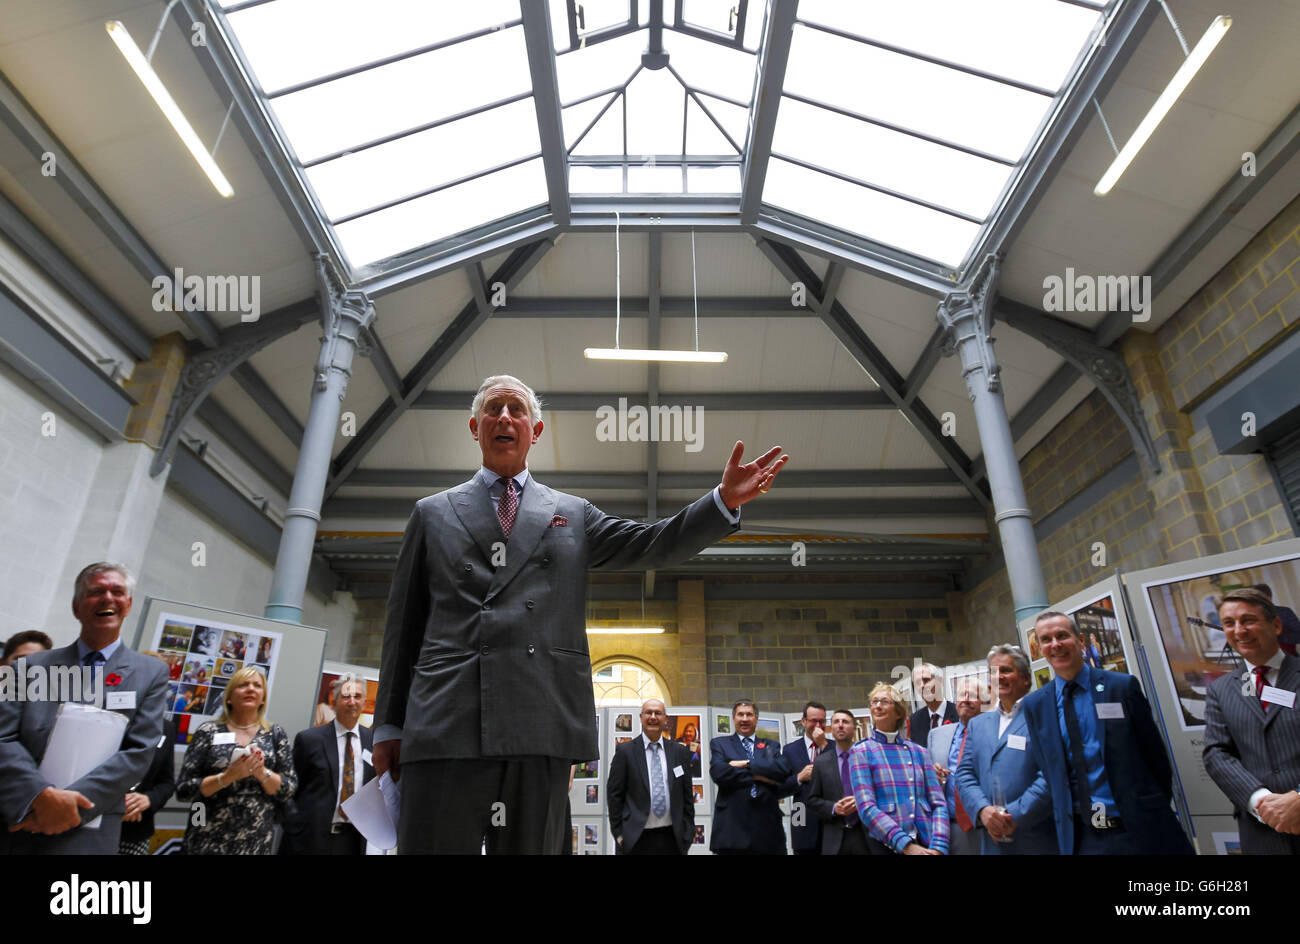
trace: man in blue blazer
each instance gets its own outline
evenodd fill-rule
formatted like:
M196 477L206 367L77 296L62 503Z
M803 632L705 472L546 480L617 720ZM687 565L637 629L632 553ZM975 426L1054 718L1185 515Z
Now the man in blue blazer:
M792 792L785 784L791 773L788 762L780 752L778 744L756 737L757 715L754 703L746 698L733 705L732 726L735 734L713 738L710 743L710 775L716 786L716 792L710 850L716 854L785 854L785 839L779 800Z
M821 853L821 820L813 814L809 806L812 788L814 758L831 745L825 734L826 708L820 702L810 701L805 704L802 714L803 736L788 743L781 751L792 771L784 786L797 801L791 817L791 845L795 855L817 855Z
M996 710L980 714L970 722L965 752L955 774L957 791L980 836L982 855L1056 854L1058 850L1047 783L1028 750L1030 734L1021 701L1031 689L1030 661L1021 649L1015 645L998 645L988 655L990 682L997 696Z
M1172 766L1163 741L1135 677L1085 666L1082 640L1070 616L1050 610L1036 617L1034 632L1057 678L1025 698L1022 707L1029 727L1029 751L1044 774L1053 803L1058 847L1061 854L1192 854L1192 848L1172 809Z

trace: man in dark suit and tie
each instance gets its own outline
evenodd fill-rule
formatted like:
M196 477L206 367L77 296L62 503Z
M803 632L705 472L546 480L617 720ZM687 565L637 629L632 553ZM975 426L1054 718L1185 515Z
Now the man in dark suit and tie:
M120 626L131 609L134 578L123 565L100 562L86 567L76 578L72 608L81 625L80 637L70 646L30 655L13 666L19 672L44 674L52 679L70 671L91 684L58 687L82 691L47 692L41 700L0 699L0 814L14 832L10 854L117 854L126 794L145 776L162 735L168 668L162 661L130 651L120 640ZM91 703L126 716L127 722L119 747L107 760L71 784L60 787L49 782L39 770L61 701L57 695L69 702ZM98 828L86 828L84 824L102 816Z
M483 381L472 404L468 430L481 449L482 467L468 482L419 501L407 526L390 591L375 717L375 769L381 774L390 768L403 786L398 849L404 853L478 853L486 840L488 853L553 853L562 847L565 833L569 765L599 757L591 668L585 630L587 572L591 569L657 569L680 562L739 527L739 506L767 491L786 460L777 448L742 466L743 443L736 443L718 486L671 518L648 524L609 516L581 498L554 491L530 476L527 453L542 435L541 405L532 389L513 376L494 376Z
M947 724L955 724L958 719L955 705L944 698L943 691L943 674L937 667L927 662L913 669L913 681L914 691L925 703L912 714L908 723L908 739L924 747L928 747L928 737L931 729Z
M786 845L779 800L793 791L786 786L791 773L789 765L777 745L756 736L757 712L753 702L743 698L733 706L732 725L735 734L713 738L710 743L710 775L716 786L713 827L709 849L716 854L785 854Z
M1247 663L1245 671L1223 675L1210 684L1207 695L1203 762L1209 775L1233 803L1243 854L1300 854L1300 708L1295 701L1300 688L1300 659L1281 650L1278 639L1285 629L1269 596L1254 587L1226 593L1219 608L1220 623L1231 646Z
M802 714L803 736L789 742L781 751L793 771L784 786L796 800L791 817L791 845L795 855L818 855L821 850L821 820L810 812L808 803L812 785L813 761L818 754L830 746L825 732L826 708L820 702L810 701L805 704Z
M364 855L366 840L349 821L340 806L376 775L371 761L373 730L359 724L366 697L366 681L354 673L344 673L333 683L332 704L336 715L333 722L298 732L293 745L293 765L300 781L294 799L295 811L286 825L285 854Z
M1172 767L1166 747L1135 677L1085 666L1082 639L1070 616L1049 610L1036 618L1034 632L1057 678L1026 697L1022 704L1029 730L1029 748L1047 783L1053 803L1059 854L1192 854L1192 848L1172 809Z
M848 709L837 709L832 714L830 726L833 743L819 753L813 764L813 774L808 802L811 813L822 823L820 855L869 855L871 851L866 841L867 831L858 813L849 775L849 757L856 729L855 716Z
M611 831L615 838L618 854L641 855L666 854L687 854L694 837L694 798L692 786L690 751L685 745L662 736L667 722L666 705L659 699L650 699L643 703L640 714L642 735L617 746L611 765L606 788Z

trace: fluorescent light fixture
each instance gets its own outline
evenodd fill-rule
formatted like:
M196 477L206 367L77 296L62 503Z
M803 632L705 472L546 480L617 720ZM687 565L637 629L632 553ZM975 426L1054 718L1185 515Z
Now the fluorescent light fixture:
M663 627L590 627L585 628L588 635L623 635L664 634Z
M178 135L219 193L224 197L233 196L233 189L227 179L203 145L198 136L122 23L116 20L106 21L106 29L110 37L142 82Z
M1108 193L1138 153L1232 25L1232 16L1221 15L1216 17L1195 47L1186 57L1180 67L1104 174L1094 189L1095 195L1104 195Z
M725 363L728 357L727 352L717 351L623 349L619 348L611 349L584 348L584 356L589 359L636 361L684 362L693 363Z

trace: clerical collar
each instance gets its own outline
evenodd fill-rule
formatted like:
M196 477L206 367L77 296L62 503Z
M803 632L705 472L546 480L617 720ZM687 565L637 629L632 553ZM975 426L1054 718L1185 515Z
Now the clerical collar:
M884 731L879 729L875 729L872 734L878 736L877 740L892 744L897 743L900 732L896 729L893 731Z

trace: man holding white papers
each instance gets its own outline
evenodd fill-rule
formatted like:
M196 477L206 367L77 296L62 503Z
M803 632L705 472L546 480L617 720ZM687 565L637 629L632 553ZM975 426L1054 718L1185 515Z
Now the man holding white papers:
M344 673L333 684L332 704L336 714L334 722L298 732L293 747L294 768L300 778L295 801L296 811L287 824L284 852L288 854L361 855L365 853L366 841L342 810L342 804L374 777L371 754L373 747L373 730L358 723L366 701L366 680L352 673Z
M79 638L73 645L27 656L25 672L39 671L57 679L59 670L90 668L93 684L82 686L45 686L40 696L29 686L24 700L0 698L0 813L13 835L10 854L117 854L125 794L143 778L162 735L168 672L165 663L127 649L118 636L132 604L133 577L123 565L100 562L86 567L76 579L72 610L82 626ZM70 783L54 784L39 770L63 700L96 704L127 718L120 743L107 759Z

